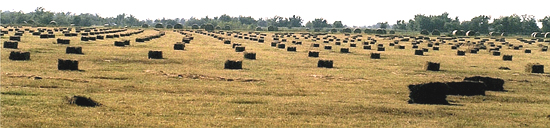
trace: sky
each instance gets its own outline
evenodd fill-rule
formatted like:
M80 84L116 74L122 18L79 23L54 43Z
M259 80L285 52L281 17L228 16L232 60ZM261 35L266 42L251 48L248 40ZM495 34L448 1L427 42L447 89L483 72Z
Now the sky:
M387 22L394 25L398 19L407 21L414 18L414 15L420 14L429 15L439 15L445 12L449 13L450 18L458 17L461 21L471 20L471 18L481 15L486 15L490 16L494 19L503 16L509 16L513 14L522 15L527 14L534 15L537 20L550 15L548 8L550 4L550 0L508 1L478 0L456 0L452 1L424 0L340 0L327 1L297 0L222 0L196 0L192 1L184 0L175 1L165 0L135 1L107 0L96 0L83 2L71 0L7 0L0 3L0 10L7 11L22 11L26 13L34 11L38 7L43 7L48 11L59 12L86 13L97 14L103 17L115 17L116 15L124 13L133 15L140 20L151 19L160 19L165 18L170 19L195 17L199 18L207 16L211 18L225 14L233 17L244 16L251 16L256 19L261 18L271 18L275 16L290 17L294 15L302 17L305 23L316 18L324 18L330 23L341 20L344 25L353 26L368 26L373 25L379 22Z

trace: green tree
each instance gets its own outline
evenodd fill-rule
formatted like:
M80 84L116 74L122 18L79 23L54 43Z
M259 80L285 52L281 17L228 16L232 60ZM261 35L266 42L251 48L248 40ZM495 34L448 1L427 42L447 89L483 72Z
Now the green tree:
M389 22L380 22L377 24L379 24L381 29L385 29L389 26L388 23Z
M526 14L521 16L522 17L521 24L522 34L531 34L533 32L539 32L540 30L540 29L537 25L535 18L533 15L528 15Z
M550 32L550 16L545 16L544 18L539 20L539 22L543 23L542 24L542 29L540 29L544 32Z
M311 21L311 27L316 28L322 28L329 27L329 24L328 24L326 19L321 18L317 18L313 21Z
M516 34L520 32L521 30L521 20L520 16L514 14L510 16L506 16L495 19L491 25L497 32L506 32L512 34Z
M334 21L332 25L333 25L334 28L343 28L344 26L341 21Z

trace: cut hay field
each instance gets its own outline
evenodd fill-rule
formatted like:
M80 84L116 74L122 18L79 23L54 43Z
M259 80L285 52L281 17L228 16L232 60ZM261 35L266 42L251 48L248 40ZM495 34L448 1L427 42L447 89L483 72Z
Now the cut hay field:
M427 46L429 40L424 40L417 47L430 49L421 56L416 55L411 43L414 39L398 42L406 48L400 49L389 45L395 40L369 34L328 34L342 40L341 45L335 45L336 40L323 43L325 35L319 35L320 40L312 41L313 37L306 39L298 33L288 36L279 37L286 46L295 46L297 50L293 52L271 46L273 32L263 31L265 43L237 38L219 33L215 35L230 39L232 43L240 43L247 51L256 53L256 60L245 59L242 52L235 52L231 45L210 36L182 30L193 38L183 51L173 49L174 43L182 41L185 35L166 28L164 36L141 43L136 42L136 38L159 34L157 30L145 29L142 33L129 36L92 41L81 41L81 36L66 37L60 32L54 32L56 38L43 39L27 31L22 36L17 49L1 48L1 127L232 127L550 127L550 73L534 74L526 72L526 64L533 63L550 66L550 53L542 51L539 45L548 46L547 42L523 43L513 37L506 37L506 41L515 46L524 45L520 50L514 50L489 37L467 38L463 41L446 40L445 44L439 44L440 51ZM485 96L460 96L450 95L446 98L452 105L408 104L409 92L408 85L432 82L445 82L460 81L469 76L484 76L504 79L504 91L487 91ZM490 39L485 43L491 42L502 46L500 56L494 56L487 50L481 50L475 55L467 52L465 56L458 56L449 43L479 42L483 39ZM95 107L82 107L70 103L65 99L76 95L90 97L102 105ZM79 61L77 71L57 69L58 59L73 59ZM11 51L30 51L30 61L15 61L8 59ZM242 70L224 69L225 60L242 60ZM441 71L426 71L423 65L428 61L441 63ZM316 63L321 59L333 60L334 68L319 68ZM165 59L148 59L149 50L161 50ZM67 46L81 46L83 54L65 54ZM363 49L363 42L370 42L369 37L376 40L372 50ZM130 40L130 45L123 47L114 46L114 41ZM1 36L1 42L6 41L16 33L10 30L8 35ZM57 38L70 39L70 44L56 44ZM310 50L319 51L319 57L307 57ZM380 53L382 59L371 59L370 54L374 52ZM513 55L513 61L503 61L503 55ZM473 46L462 45L457 50L470 50ZM385 46L385 51L375 51L378 44ZM349 48L350 53L340 53L340 48ZM121 33L140 31L136 29L129 29ZM325 45L333 46L331 50L324 50ZM363 35L352 42L354 35ZM318 43L321 47L312 47L312 43ZM531 49L532 53L524 53L524 49ZM441 43L436 36L430 36L437 42ZM303 42L300 46L292 41ZM511 70L500 70L506 66ZM350 42L342 43L348 37ZM353 42L358 46L349 47Z

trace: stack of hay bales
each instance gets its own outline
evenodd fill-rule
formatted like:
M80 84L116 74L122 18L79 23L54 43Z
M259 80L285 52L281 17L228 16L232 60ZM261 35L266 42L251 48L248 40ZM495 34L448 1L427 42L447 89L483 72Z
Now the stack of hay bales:
M449 89L449 87L444 83L438 82L434 82L432 83L421 84L413 85L409 85L408 87L410 91L409 98L411 99L407 102L409 103L426 104L449 104L447 100L446 99Z
M244 58L254 60L256 59L256 53L252 52L244 52Z
M370 56L371 59L380 59L381 58L380 53L371 53Z
M79 70L78 67L79 62L76 60L72 60L58 59L58 70Z
M243 46L235 46L234 49L235 47L235 52L244 52L245 51L245 47Z
M319 57L319 51L308 51L308 57Z
M163 59L162 51L154 51L152 50L148 52L148 58L151 59Z
M178 42L174 44L173 49L176 50L184 50L185 48L185 43L181 42Z
M9 40L10 41L4 41L3 48L18 49L18 42L17 41L13 41Z
M30 60L30 52L13 51L12 52L11 50L9 57L10 60Z
M318 61L318 67L331 68L333 68L333 60L329 60L321 59Z
M527 64L526 68L526 72L531 73L544 73L544 65L542 65L538 63L530 63L528 64Z
M427 61L425 65L424 64L425 70L432 71L440 71L440 63L432 62Z
M66 54L83 54L82 49L82 47L74 47L68 46L70 47L66 47Z
M242 61L238 60L227 60L224 64L224 69L242 69Z

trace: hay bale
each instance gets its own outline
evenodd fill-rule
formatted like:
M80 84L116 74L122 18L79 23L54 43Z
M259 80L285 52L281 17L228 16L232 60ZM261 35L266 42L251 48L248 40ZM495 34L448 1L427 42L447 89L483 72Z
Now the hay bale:
M163 59L162 51L156 51L150 50L148 53L148 58L151 59Z
M363 31L361 29L357 28L355 29L354 29L353 33L361 33Z
M70 60L58 59L58 70L79 70L78 67L79 62L76 60Z
M432 71L440 71L440 63L432 62L427 61L424 66L425 68L425 70Z
M340 51L342 53L350 53L349 48L341 48Z
M333 47L329 45L325 45L324 48L324 49L329 50L333 49L331 48Z
M115 41L114 44L116 46L122 47L126 45L125 44L124 41Z
M386 30L382 29L376 29L375 32L376 30L376 34L387 34Z
M452 33L452 35L457 36L465 36L465 32L462 30L454 30Z
M172 29L174 27L171 25L166 25L167 30L168 29Z
M417 50L419 49L415 50L415 51L414 55L418 55L423 56L424 51L422 50Z
M72 47L68 46L70 47L66 47L66 54L83 54L82 49L82 47Z
M175 25L174 24L174 29L183 29L183 25L179 23Z
M86 36L81 36L81 41L89 41L88 37Z
M231 44L231 40L224 40L224 44Z
M72 97L65 97L65 99L69 104L73 104L84 107L95 107L103 105L95 101L90 98L82 96L74 96Z
M438 36L442 33L437 29L436 29L432 30L432 31L431 35L435 35Z
M247 59L255 60L256 58L256 53L252 52L244 52L244 58Z
M351 33L353 31L349 28L346 28L341 31L344 33Z
M184 50L185 48L185 43L181 42L176 42L178 43L175 43L173 47L175 51L176 50Z
M70 44L70 40L68 39L64 39L58 38L57 40L57 44Z
M319 57L319 51L308 51L308 57Z
M432 48L434 51L438 51L439 49L439 47L434 47Z
M447 95L460 95L464 96L485 95L485 90L486 86L483 82L477 81L464 81L460 82L449 82L445 83L449 88Z
M500 56L501 55L500 51L493 51L492 54L494 56Z
M296 52L297 48L296 50L296 47L292 46L288 46L290 47L287 47L287 51Z
M425 29L424 29L422 30L421 30L420 34L425 35L430 35L429 31Z
M4 41L3 48L18 49L18 42L17 41L13 41L9 40L10 41Z
M12 52L11 50L9 57L10 60L30 60L30 52L13 51Z
M472 77L468 77L464 78L464 81L478 81L482 82L486 85L485 90L498 91L504 91L503 84L504 86L505 81L503 79L497 78L486 77L478 76L474 76Z
M437 82L433 82L431 83L420 84L414 85L409 85L408 87L410 91L409 98L411 99L407 102L410 104L416 103L419 104L449 104L447 100L446 99L449 89L449 88L445 83Z
M277 45L277 48L284 49L286 48L286 45L282 43L275 44Z
M457 52L458 57L459 56L465 56L465 51L459 50ZM456 49L456 48L455 47L455 49Z
M11 36L10 35L9 40L20 41L21 41L21 36Z
M236 46L235 48L235 52L244 52L245 51L245 47L243 46Z
M199 29L200 27L198 26L200 25L194 24L190 27L193 29Z
M365 45L364 44L363 49L367 49L369 50L373 47L371 45Z
M502 60L507 61L512 61L512 55L504 55L503 57L502 55Z
M538 63L528 63L526 67L526 72L531 73L544 73L544 65L542 65Z
M155 28L164 28L164 25L161 23L157 23L156 25L155 23Z
M227 60L224 64L224 69L242 69L242 61L238 60Z
M476 32L474 31L470 31L472 30L468 31L464 34L467 36L475 36L476 34Z
M371 53L370 56L371 59L380 59L380 53Z
M328 60L320 59L318 62L318 67L331 68L333 68L333 60Z

